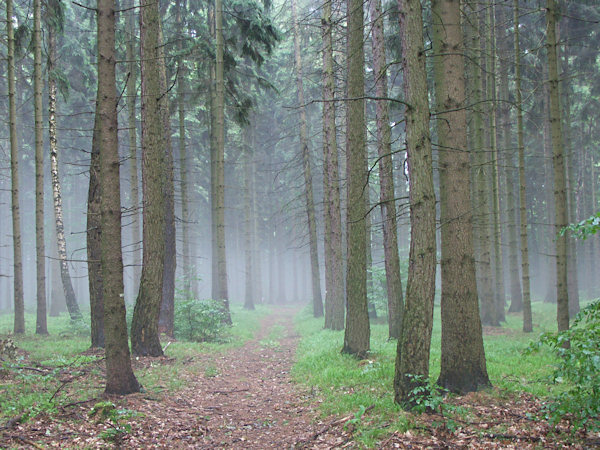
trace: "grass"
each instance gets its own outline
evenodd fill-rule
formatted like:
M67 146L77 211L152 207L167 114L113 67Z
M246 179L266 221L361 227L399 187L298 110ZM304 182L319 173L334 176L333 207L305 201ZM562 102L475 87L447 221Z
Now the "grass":
M310 311L305 310L296 319L296 327L302 338L297 350L297 362L292 372L297 382L307 385L322 400L321 409L323 416L333 415L346 416L359 413L363 408L373 406L373 413L359 421L356 436L357 440L367 447L375 446L378 439L396 430L403 432L411 426L412 415L403 413L393 401L393 383L396 352L396 341L388 341L386 324L371 325L371 351L368 359L359 361L350 356L341 354L344 332L323 329L323 319L313 319ZM501 396L527 392L538 397L545 397L558 387L548 385L548 378L556 361L556 356L547 350L524 357L520 353L543 332L556 330L555 319L555 305L533 303L534 332L526 334L521 331L522 324L520 315L509 315L499 334L484 336L488 373L494 388L487 393L492 396ZM439 316L440 310L436 306L431 348L430 373L431 380L436 380L440 370L440 350L441 332Z
M12 338L18 350L16 359L9 359L3 354L4 362L0 361L0 423L21 416L24 421L41 413L53 414L59 406L100 396L103 389L102 373L104 369L103 352L89 352L90 343L89 328L81 324L72 324L67 314L48 318L49 336L35 336L35 313L26 313L26 335L10 335L13 317L8 314L0 315L0 339ZM176 341L170 343L165 352L166 362L153 361L140 367L136 365L136 376L149 394L175 391L183 387L188 376L215 376L214 370L202 366L194 360L199 354L216 353L240 346L254 337L260 326L260 318L266 316L270 310L267 306L259 306L253 311L247 311L238 305L231 305L231 313L234 324L220 343L196 343ZM163 346L170 342L167 338L162 340Z

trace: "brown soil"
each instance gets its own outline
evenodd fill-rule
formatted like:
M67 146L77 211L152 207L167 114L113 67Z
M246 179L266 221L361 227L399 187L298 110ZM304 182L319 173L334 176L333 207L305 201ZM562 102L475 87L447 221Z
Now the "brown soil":
M360 448L353 438L352 416L320 418L317 411L319 399L308 389L293 382L290 373L299 337L295 334L292 321L296 310L280 308L263 321L256 337L241 347L221 353L196 355L179 374L185 381L185 388L174 393L157 394L143 393L111 399L118 407L141 413L123 422L132 427L112 442L102 439L102 433L112 428L107 421L98 421L89 415L93 406L102 399L95 398L62 406L56 415L44 416L22 423L16 418L0 427L0 448L155 448L234 449L311 449ZM390 429L378 447L386 449L403 448L590 448L599 444L598 436L583 435L573 441L565 434L566 428L551 427L545 422L537 422L533 417L539 416L540 401L527 395L502 399L476 393L453 400L454 405L467 407L471 413L450 423L439 414L414 416L414 428L404 433ZM133 362L137 370L151 366L173 364L174 359L166 358L141 358ZM368 407L363 421L367 425L378 413ZM89 382L102 386L102 377L93 377L88 369ZM75 375L66 373L61 376L68 382Z

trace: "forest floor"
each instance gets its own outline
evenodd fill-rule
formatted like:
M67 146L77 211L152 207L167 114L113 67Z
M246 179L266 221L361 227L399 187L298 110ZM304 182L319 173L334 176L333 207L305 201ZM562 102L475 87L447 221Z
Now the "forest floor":
M100 397L59 406L52 414L43 413L21 424L19 417L0 425L0 448L99 448L104 447L145 448L320 449L361 447L352 436L358 421L368 422L371 408L345 417L322 417L318 410L319 395L306 386L294 382L290 374L299 337L294 330L293 318L297 310L280 307L262 320L259 332L243 346L215 354L199 354L185 362L195 370L180 370L177 375L183 388L173 391L150 391L119 398ZM583 436L569 437L564 428L551 427L547 422L535 422L542 403L530 395L500 397L477 393L452 400L456 408L465 407L469 412L451 421L437 414L415 416L410 430L404 432L391 430L376 448L590 448L600 444L598 440ZM74 374L65 369L59 375L63 381L60 388L66 386L76 377L96 377L100 386L102 382L103 361L99 359L95 361L100 371L80 370ZM136 370L175 363L172 357L140 358L133 361Z

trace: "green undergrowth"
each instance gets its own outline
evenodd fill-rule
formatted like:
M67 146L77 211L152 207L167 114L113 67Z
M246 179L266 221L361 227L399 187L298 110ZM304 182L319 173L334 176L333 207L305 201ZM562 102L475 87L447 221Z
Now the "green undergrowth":
M302 338L297 350L297 361L292 372L296 381L309 387L312 393L321 400L321 411L324 416L362 416L355 421L355 436L358 442L368 447L376 446L377 440L395 431L405 431L413 425L414 415L403 413L393 400L393 383L396 352L396 340L389 341L387 324L376 324L371 326L371 351L368 358L360 361L350 356L341 354L344 332L323 329L323 319L314 319L308 309L301 312L296 319L296 327ZM484 338L488 373L494 388L485 393L491 397L503 397L526 392L538 397L544 397L563 388L548 382L557 361L556 354L544 348L538 353L525 356L521 353L544 332L556 330L555 320L556 306L540 303L533 303L534 333L523 333L521 315L507 314L507 322L500 328L484 328ZM431 380L435 381L439 375L441 330L440 323L440 309L436 306L431 348L430 369ZM362 408L371 408L367 414L361 415Z
M73 324L67 314L48 318L48 336L35 335L35 313L26 313L26 333L22 335L11 335L13 315L0 315L0 340L10 339L16 348L12 355L0 354L0 428L10 420L25 421L41 413L52 414L61 408L77 402L100 397L104 387L103 373L104 369L103 352L99 350L90 351L89 325L82 323ZM216 354L241 345L254 337L260 327L260 319L269 314L270 308L259 305L255 311L245 311L241 305L231 305L233 325L218 343L175 341L164 336L161 340L167 358L134 358L134 370L147 395L152 396L175 391L184 387L189 376L216 376L215 370L209 370L201 361L201 354ZM90 316L84 311L84 317Z

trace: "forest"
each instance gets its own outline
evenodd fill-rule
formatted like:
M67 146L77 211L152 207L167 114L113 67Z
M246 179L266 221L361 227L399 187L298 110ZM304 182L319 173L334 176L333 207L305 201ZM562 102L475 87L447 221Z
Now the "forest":
M0 231L0 448L513 448L591 448L600 445L600 264L599 152L600 134L600 3L590 0L7 0L0 5Z

